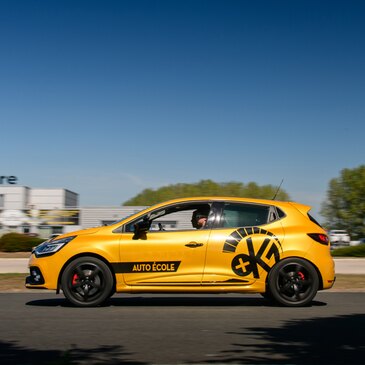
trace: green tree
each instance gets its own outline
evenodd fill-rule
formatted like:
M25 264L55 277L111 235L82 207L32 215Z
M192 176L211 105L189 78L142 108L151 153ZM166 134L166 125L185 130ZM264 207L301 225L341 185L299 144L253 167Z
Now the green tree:
M136 205L145 206L149 206L164 201L176 198L192 197L197 196L230 196L267 199L272 199L278 188L271 185L266 185L260 186L253 182L245 184L239 182L217 183L210 180L201 180L199 183L183 184L181 183L162 187L156 190L150 189L146 189L131 199L122 204L126 206ZM289 200L289 195L281 189L277 195L277 200Z
M326 219L326 226L332 229L347 229L354 239L358 238L365 237L365 165L362 165L357 168L351 169L343 169L341 172L339 177L330 180L329 187L327 194L327 200L322 204L321 213Z

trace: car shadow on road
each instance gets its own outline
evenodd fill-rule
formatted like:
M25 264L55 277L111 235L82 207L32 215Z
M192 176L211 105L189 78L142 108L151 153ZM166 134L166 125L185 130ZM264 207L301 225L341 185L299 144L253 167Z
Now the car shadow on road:
M255 296L240 296L230 297L223 295L218 297L216 296L188 296L184 295L168 296L132 296L118 295L111 298L100 307L136 307L140 306L153 307L175 307L184 306L199 307L203 306L208 307L230 307L234 306L245 307L277 307L278 305L263 298L259 295ZM33 306L55 307L59 306L64 307L72 307L74 306L63 297L61 298L52 298L33 300L26 303L26 305ZM326 302L317 301L313 301L309 306L326 306Z
M215 360L209 360L210 364L218 363L249 364L323 364L339 365L346 364L364 364L365 354L365 348L362 335L365 324L365 314L353 314L332 317L291 320L285 322L279 327L258 327L250 328L244 327L238 332L228 334L240 335L242 339L232 343L231 349L223 350Z
M43 350L19 346L19 345L9 342L0 341L0 360L3 365L17 365L21 364L32 365L48 365L52 364L67 365L73 365L83 363L106 365L118 365L122 364L141 365L145 365L148 363L130 360L131 354L125 351L122 346L102 346L95 348L89 348L85 349L74 346L65 351L48 349L49 350Z

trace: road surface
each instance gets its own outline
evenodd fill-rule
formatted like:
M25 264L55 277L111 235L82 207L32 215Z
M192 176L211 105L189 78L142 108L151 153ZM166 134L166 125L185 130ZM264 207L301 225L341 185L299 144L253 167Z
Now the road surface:
M300 308L271 307L264 299L257 295L209 295L205 296L173 295L166 296L144 295L117 295L110 300L107 306L96 308L76 308L68 306L62 296L46 293L12 293L0 294L0 350L0 363L8 365L19 364L35 365L58 364L112 365L117 364L223 364L364 364L365 352L363 333L365 326L365 293L332 293L324 292L318 294L310 307Z

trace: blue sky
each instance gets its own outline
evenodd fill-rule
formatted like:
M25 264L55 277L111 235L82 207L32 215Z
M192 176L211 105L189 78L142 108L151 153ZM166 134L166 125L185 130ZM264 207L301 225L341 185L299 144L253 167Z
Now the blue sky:
M79 193L81 205L118 205L147 188L156 188L168 184L197 182L203 178L223 182L234 181L278 185L284 177L283 187L294 200L313 206L316 213L324 200L330 179L338 176L343 168L354 168L364 163L365 109L365 1L232 1L228 0L116 1L71 1L1 0L0 5L0 67L1 175L16 175L20 185L35 187L63 187Z

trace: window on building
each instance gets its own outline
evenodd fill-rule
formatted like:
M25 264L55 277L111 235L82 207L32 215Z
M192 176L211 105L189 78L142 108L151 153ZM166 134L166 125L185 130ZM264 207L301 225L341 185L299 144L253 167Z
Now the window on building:
M63 232L63 227L61 226L53 226L52 229L52 234L62 234Z
M102 226L108 226L113 224L116 223L116 220L102 220L101 223Z

